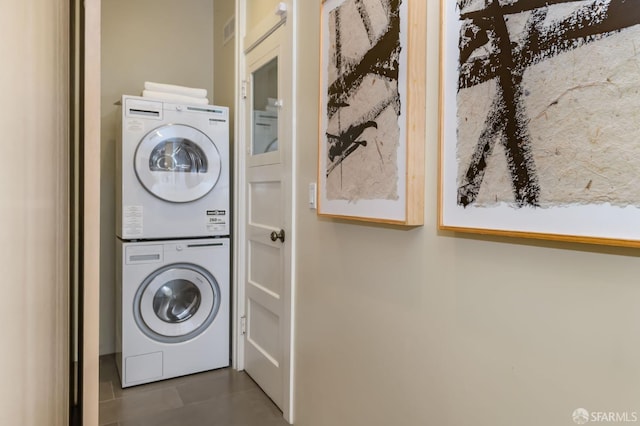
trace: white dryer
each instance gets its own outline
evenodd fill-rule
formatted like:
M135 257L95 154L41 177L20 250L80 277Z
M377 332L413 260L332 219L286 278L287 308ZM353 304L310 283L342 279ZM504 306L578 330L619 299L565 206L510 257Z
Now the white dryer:
M116 298L116 362L120 375L122 388L228 366L230 357L229 322L230 291L229 280L229 241L226 237L188 240L143 242L126 242L116 239L117 263Z
M217 106L185 105L133 96L123 96L121 106L121 128L116 146L116 235L123 240L139 240L223 236L229 235L229 108Z

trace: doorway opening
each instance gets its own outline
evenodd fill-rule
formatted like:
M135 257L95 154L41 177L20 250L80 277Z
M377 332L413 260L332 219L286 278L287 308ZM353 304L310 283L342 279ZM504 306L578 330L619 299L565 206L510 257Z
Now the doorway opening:
M123 94L140 92L143 81L154 80L194 87L211 86L212 103L231 106L233 111L230 115L231 134L230 175L237 184L232 186L233 224L232 240L234 258L232 272L233 295L231 309L231 358L234 369L244 370L250 363L245 355L246 342L253 338L254 344L261 330L251 318L260 319L259 307L246 297L244 287L250 283L252 269L247 266L247 257L260 251L259 245L242 243L241 238L247 237L246 230L252 217L246 215L246 193L259 187L254 180L250 186L246 179L245 149L247 145L245 130L247 109L241 106L242 77L246 71L244 57L250 45L255 49L264 39L263 22L282 21L286 41L283 45L289 55L285 62L278 61L277 73L286 72L286 84L279 83L279 89L289 87L288 92L260 108L275 107L279 110L278 133L264 147L263 153L281 153L288 174L283 181L289 198L294 193L293 144L283 149L283 141L293 135L292 121L294 76L294 0L273 3L273 8L256 27L256 31L247 31L247 10L255 1L241 0L235 5L227 0L195 0L187 7L181 3L179 8L181 13L193 6L197 11L188 20L189 33L197 35L198 41L179 41L175 52L188 53L197 58L197 65L189 66L187 62L167 54L171 44L176 42L173 31L169 35L173 40L162 41L128 9L153 0L102 2L96 0L88 3L100 18L100 25L85 27L85 38L94 42L81 50L92 53L85 59L91 74L84 84L86 101L85 110L102 101L99 122L100 138L98 154L102 176L86 179L82 193L100 197L99 210L100 223L85 222L84 227L94 237L99 235L99 266L89 264L84 276L99 277L99 288L91 287L98 279L89 279L87 283L96 294L82 300L86 315L96 314L95 321L85 321L80 336L88 337L84 342L85 374L81 381L85 386L82 403L84 419L92 418L100 396L92 393L99 386L98 357L116 352L115 308L116 296L114 288L116 259L114 231L115 215L115 155L117 108L114 104ZM291 197L284 205L285 222L269 230L267 244L281 245L288 257L279 273L286 277L288 287L283 294L284 332L277 343L282 360L276 363L284 369L281 407L287 420L292 420L291 325L293 295L291 277L295 238L291 238L294 220L292 212L293 201ZM194 31L194 22L209 21L213 15L210 37L201 31ZM213 53L197 54L203 40L213 40ZM213 82L200 84L196 71L213 76ZM95 244L84 247L83 259L87 259L89 249L96 250L95 239L90 240ZM230 5L230 14L218 13L218 7ZM247 320L247 334L242 333L242 318ZM155 7L142 7L147 18ZM268 353L269 343L261 342L259 347ZM145 69L172 73L167 74L145 73ZM175 23L177 11L169 11L171 21ZM233 26L237 29L235 38L228 35ZM212 67L203 69L202 64L210 62ZM169 57L174 68L167 67ZM102 37L102 45L94 43ZM160 53L153 52L160 45ZM181 76L176 81L171 76ZM136 64L145 63L145 68ZM213 13L208 12L211 5Z

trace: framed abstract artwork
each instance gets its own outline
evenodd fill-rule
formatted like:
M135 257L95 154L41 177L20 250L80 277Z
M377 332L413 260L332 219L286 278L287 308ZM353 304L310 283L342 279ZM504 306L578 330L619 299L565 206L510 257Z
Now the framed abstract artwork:
M318 173L318 215L412 226L422 225L424 220L424 147L425 127L426 3L422 0L326 0L322 3L319 160Z
M626 0L545 1L531 0L442 0L441 67L441 136L439 229L626 246L640 246L640 9L638 2Z

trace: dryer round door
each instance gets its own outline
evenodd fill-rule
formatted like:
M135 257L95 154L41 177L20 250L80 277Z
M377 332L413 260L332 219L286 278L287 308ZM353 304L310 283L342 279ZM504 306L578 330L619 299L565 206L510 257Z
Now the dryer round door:
M201 131L193 127L179 124L170 124L159 127L147 134L140 142L135 152L134 166L137 177L146 190L155 196L168 202L181 203L194 201L203 197L214 188L220 176L222 163L219 151L213 141Z
M165 343L177 343L192 339L206 330L214 320L218 312L220 304L220 291L217 281L206 269L193 264L182 263L168 265L155 271L144 280L136 292L133 305L134 315L137 324L143 333L154 340Z

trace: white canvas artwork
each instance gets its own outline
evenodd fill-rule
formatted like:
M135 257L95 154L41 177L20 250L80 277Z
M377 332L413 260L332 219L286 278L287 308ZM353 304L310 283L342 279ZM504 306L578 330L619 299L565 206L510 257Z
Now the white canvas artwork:
M443 1L443 111L441 227L465 229L478 232L537 234L542 237L594 240L607 243L633 244L640 239L640 190L640 15L637 2L625 0L551 1L531 0Z
M424 66L412 74L414 79L407 78L411 72L411 50L424 48L426 16L420 17L426 10L424 3L413 0L325 0L322 7L319 161L318 170L318 212L322 215L361 220L415 225L423 223L423 201L414 196L417 186L407 184L408 178L423 173L423 167L407 160L411 149L423 156L424 131L423 121ZM413 122L411 105L417 106L420 120ZM417 41L410 47L408 41L412 33ZM410 99L409 88L419 99ZM413 32L409 32L410 22L415 22ZM424 49L417 59L424 58ZM418 11L411 17L410 10Z

